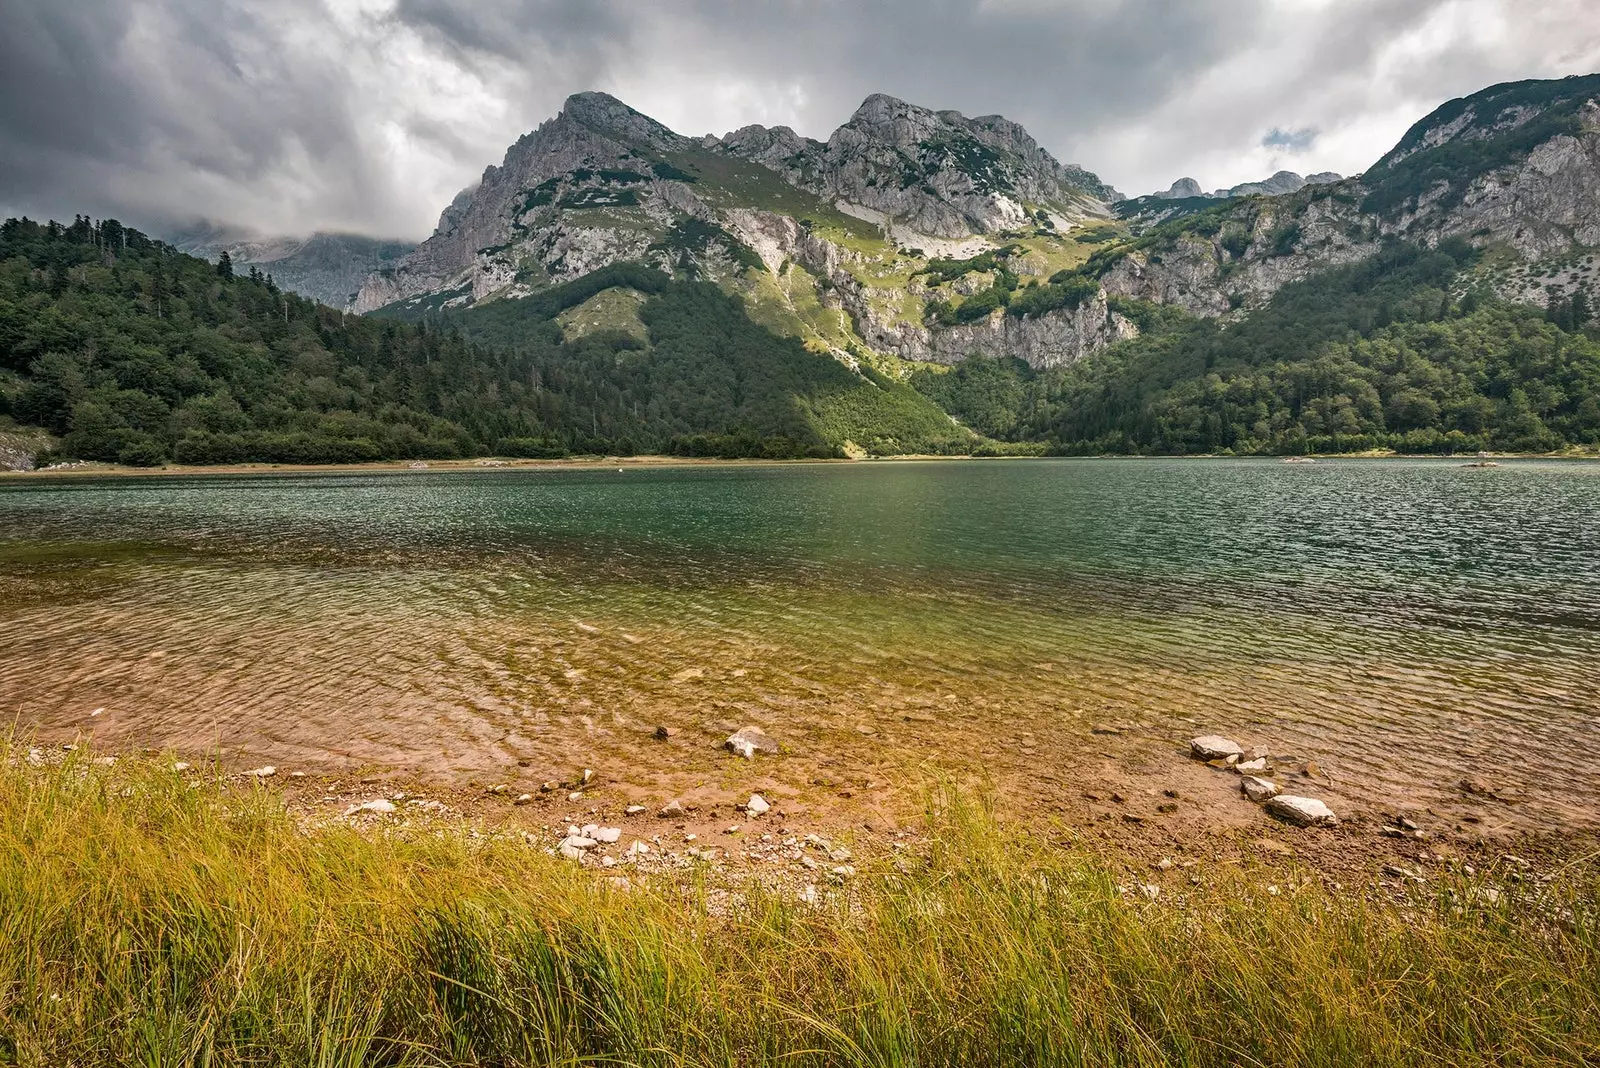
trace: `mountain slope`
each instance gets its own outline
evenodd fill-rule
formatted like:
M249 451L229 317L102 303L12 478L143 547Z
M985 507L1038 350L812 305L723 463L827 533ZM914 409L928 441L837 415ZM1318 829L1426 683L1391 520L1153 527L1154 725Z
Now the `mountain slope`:
M831 456L851 452L968 452L978 440L909 386L850 369L750 320L740 300L705 282L677 281L641 265L618 265L526 300L493 302L448 328L351 316L290 294L258 278L242 278L117 224L79 219L70 227L11 219L0 227L0 430L7 457L40 435L10 430L11 421L57 435L60 456L147 465L165 462L346 462L393 458L649 451L728 456ZM632 330L619 310L607 324L591 323L596 299L631 293Z
M1555 80L1506 83L1445 104L1415 125L1397 146L1362 176L1274 197L1252 197L1213 206L1191 200L1167 202L1166 214L1146 214L1133 240L1098 251L1093 269L1110 294L1176 305L1197 314L1218 315L1261 304L1284 284L1373 255L1394 238L1432 245L1455 235L1533 262L1600 245L1600 74Z
M1542 451L1600 444L1600 341L1586 303L1541 312L1468 291L1456 296L1479 254L1459 238L1432 250L1396 243L1374 257L1285 286L1250 317L1229 324L1154 305L1128 309L1146 328L1140 336L1067 368L1037 371L1020 362L974 358L946 371L919 370L911 382L980 432L1008 440L1043 440L1062 452L1243 453L1345 452L1389 448L1407 452Z
M516 143L443 213L435 233L404 261L369 278L354 306L364 312L394 304L443 307L525 296L617 262L646 262L683 277L708 279L745 298L757 320L854 365L864 360L890 370L894 360L954 360L973 349L1017 351L1042 364L1075 358L1123 328L1107 317L1056 315L1046 328L1020 332L999 317L964 322L958 330L924 313L931 301L955 306L1008 278L1044 278L1086 260L1090 248L1067 231L1087 221L1106 225L1113 191L1087 172L1057 162L1015 124L994 115L971 120L954 112L932 112L883 96L872 96L825 144L801 138L786 128L747 127L721 138L686 139L603 93L582 93L569 98L559 114ZM935 264L985 257L982 267L954 273Z
M215 262L225 250L234 264L242 269L254 266L282 288L339 309L350 306L368 275L398 261L413 250L416 244L347 234L318 232L307 238L258 236L212 227L204 227L174 235L171 243L181 251Z

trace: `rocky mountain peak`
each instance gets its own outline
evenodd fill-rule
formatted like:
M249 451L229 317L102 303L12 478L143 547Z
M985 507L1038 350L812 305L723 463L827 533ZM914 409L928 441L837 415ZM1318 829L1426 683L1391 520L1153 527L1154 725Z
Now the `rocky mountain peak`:
M587 91L569 95L555 121L578 124L601 134L667 151L686 148L690 141L607 93L596 91Z
M867 143L903 151L912 150L951 123L945 116L962 117L956 112L939 113L878 92L867 97L847 122L836 130L828 142L830 148L854 148Z
M1183 177L1173 182L1171 186L1165 191L1152 194L1159 199L1184 199L1204 196L1205 194L1197 181L1191 177Z

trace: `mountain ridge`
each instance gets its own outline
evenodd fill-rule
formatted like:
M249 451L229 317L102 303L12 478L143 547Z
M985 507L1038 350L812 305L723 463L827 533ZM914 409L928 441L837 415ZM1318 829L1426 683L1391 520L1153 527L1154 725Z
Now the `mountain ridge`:
M1432 242L1460 233L1534 258L1600 240L1591 205L1600 195L1600 164L1589 118L1600 77L1506 84L1440 107L1362 177L1280 172L1267 179L1192 197L1199 183L1181 180L1165 193L1126 200L1084 168L1060 163L1012 120L924 108L885 94L872 94L823 142L786 128L745 125L720 136L683 136L604 92L577 93L442 212L438 231L405 259L368 277L353 307L362 312L403 301L454 307L529 294L616 262L633 261L713 281L743 296L767 325L845 360L953 363L969 353L1019 357L1038 367L1077 360L1138 331L1114 305L1119 298L1171 304L1195 315L1227 315L1261 303L1285 283L1370 255L1394 237ZM1440 194L1418 196L1419 171L1442 154L1454 161ZM1494 157L1473 171L1479 149ZM1528 203L1507 205L1506 188Z

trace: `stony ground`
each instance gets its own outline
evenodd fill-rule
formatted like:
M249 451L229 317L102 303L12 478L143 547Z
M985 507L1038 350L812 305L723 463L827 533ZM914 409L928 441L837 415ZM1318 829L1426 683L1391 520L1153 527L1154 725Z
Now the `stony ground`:
M1147 768L1106 769L1071 795L1055 789L1044 802L1014 788L989 793L1006 833L1042 850L1087 849L1109 861L1126 894L1177 901L1223 869L1245 872L1263 893L1277 895L1319 884L1336 891L1402 901L1430 897L1430 884L1451 871L1485 878L1489 893L1538 907L1542 889L1562 868L1600 867L1600 835L1579 829L1529 833L1497 820L1494 810L1516 803L1471 779L1462 785L1463 804L1483 809L1482 818L1456 811L1445 818L1426 811L1330 814L1315 796L1327 777L1313 762L1291 767L1222 739L1197 739L1189 754L1173 754L1155 779ZM804 900L817 900L857 880L878 877L929 847L920 812L907 805L898 815L837 804L823 808L708 788L646 804L627 786L586 769L527 790L507 783L451 784L396 773L340 775L270 765L240 769L204 769L179 762L177 768L197 777L215 770L230 789L272 789L307 827L344 824L370 834L460 829L487 842L513 842L556 855L615 880L676 878L717 895L755 883ZM37 747L30 760L52 761L59 749ZM1247 797L1246 784L1258 795L1278 794L1264 804ZM1285 798L1308 798L1310 805L1282 804ZM749 760L766 756L756 745Z

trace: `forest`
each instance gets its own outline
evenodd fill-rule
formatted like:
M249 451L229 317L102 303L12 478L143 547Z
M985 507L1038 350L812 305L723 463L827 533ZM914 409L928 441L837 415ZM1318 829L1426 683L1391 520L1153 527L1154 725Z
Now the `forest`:
M1411 453L1554 450L1600 444L1600 343L1590 304L1581 294L1540 309L1505 303L1471 281L1476 251L1459 241L1430 250L1395 243L1373 258L1290 285L1244 319L1197 319L1172 309L1111 298L1111 308L1136 322L1142 334L1070 366L1040 371L1014 360L971 357L953 368L920 367L904 382L861 363L859 370L754 323L739 300L707 282L675 279L646 266L621 263L524 299L404 317L348 315L284 291L269 277L195 259L118 223L79 218L69 225L10 219L0 227L0 425L39 426L57 436L51 459L78 458L130 464L319 463L505 455L534 457L649 452L697 456L787 458L854 455L1058 453L1273 454L1391 449ZM559 316L609 288L638 296L638 330L602 329L567 338ZM1015 300L1075 305L1091 295L1086 273L1019 290Z
M877 452L966 452L973 438L908 385L862 375L752 323L737 300L704 283L674 281L649 269L625 264L521 301L500 302L470 314L411 322L348 315L283 291L268 277L193 258L116 222L78 218L70 225L13 219L0 226L0 420L45 428L60 438L57 456L141 465L251 462L324 463L500 454L542 456L643 451L725 456L835 456L847 442ZM555 315L610 285L625 285L647 295L641 310L649 341L615 331L565 341Z

